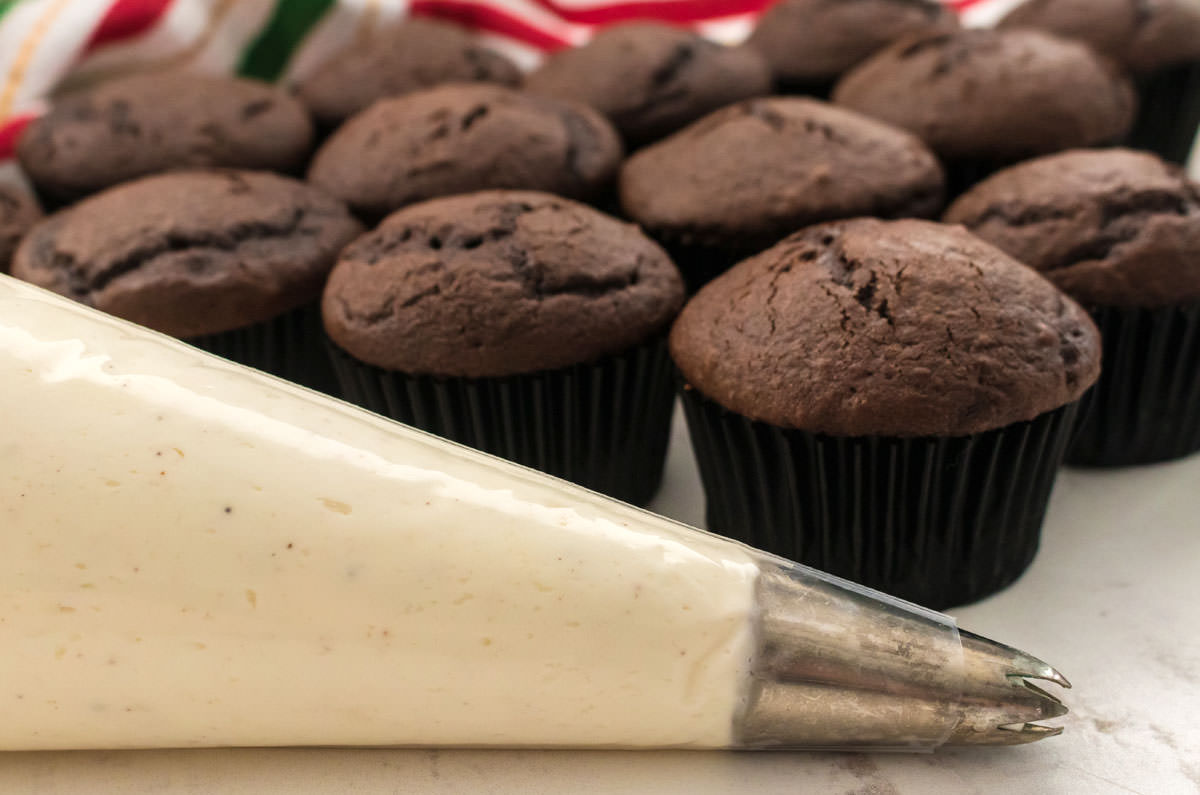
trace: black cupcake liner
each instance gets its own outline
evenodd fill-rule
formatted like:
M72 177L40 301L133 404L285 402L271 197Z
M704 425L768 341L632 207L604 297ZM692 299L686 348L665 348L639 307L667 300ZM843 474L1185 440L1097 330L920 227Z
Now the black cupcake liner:
M672 371L664 339L658 339L597 361L556 370L498 378L443 378L386 371L357 361L330 341L327 345L346 399L385 416L458 442L574 482L591 489L640 506L652 499L662 481L674 399Z
M225 332L188 339L189 344L230 360L264 371L315 390L340 397L338 381L323 347L323 335L319 305L311 304L286 313L264 322Z
M706 517L712 531L937 610L967 603L997 592L1016 580L1033 560L1039 545L1041 526L1058 469L1068 443L1078 404L1073 403L1028 421L972 436L943 438L835 437L776 427L734 414L686 386L682 391L683 404L707 500Z
M1173 460L1200 451L1200 303L1187 306L1150 309L1103 307L1090 309L1104 340L1101 378L1085 398L1074 440L1067 452L1066 463L1077 466L1106 467L1130 466Z
M1137 84L1140 102L1138 114L1128 140L1131 147L1151 151L1171 162L1183 164L1187 161L1200 126L1200 62L1166 69L1138 79Z

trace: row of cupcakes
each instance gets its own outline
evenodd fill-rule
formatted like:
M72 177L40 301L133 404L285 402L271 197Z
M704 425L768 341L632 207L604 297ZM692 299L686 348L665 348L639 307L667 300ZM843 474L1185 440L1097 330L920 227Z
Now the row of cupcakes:
M582 47L553 56L516 91L516 68L452 26L414 19L299 85L298 98L263 83L183 74L134 76L65 95L20 138L19 162L52 207L140 176L171 169L222 166L298 174L341 199L369 224L412 202L477 189L540 189L622 211L669 247L693 286L804 224L856 214L934 217L944 201L1003 164L1064 149L1114 143L1131 127L1135 103L1129 81L1086 45L1028 29L957 30L937 4L903 2L870 25L852 26L842 13L785 1L767 16L802 12L853 53L847 37L856 30L865 60L844 72L832 94L839 108L817 101L770 97L771 71L752 45L726 48L679 29L649 23L613 26ZM37 212L24 196L0 203L0 258L7 261L14 233ZM755 38L799 36L792 26L764 22ZM333 132L309 161L318 134L311 115ZM627 147L646 146L621 167L622 139ZM609 194L620 166L620 198Z

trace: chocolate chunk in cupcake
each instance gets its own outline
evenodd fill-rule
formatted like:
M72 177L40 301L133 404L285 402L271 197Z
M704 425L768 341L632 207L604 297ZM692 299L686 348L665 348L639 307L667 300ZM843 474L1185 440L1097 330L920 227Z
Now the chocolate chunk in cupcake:
M865 116L818 101L801 98L768 98L748 101L715 112L674 135L633 155L623 166L620 179L621 203L626 214L678 253L675 258L685 273L723 269L744 256L765 248L795 230L817 221L856 216L930 216L941 207L943 178L937 159L916 136Z
M761 54L748 48L726 46L707 40L692 32L662 24L641 22L615 25L602 30L584 46L564 49L550 56L541 67L527 78L526 89L538 94L585 103L606 115L630 146L635 147L657 140L710 112L737 101L771 92L770 70Z
M448 82L482 82L516 86L521 83L521 72L511 60L483 45L476 36L455 25L430 19L412 18L397 26L380 32L364 44L337 55L298 86L298 94L320 123L332 127L382 98L397 96Z
M1200 5L1190 0L1029 0L1015 7L998 25L1002 28L1036 28L1067 38L1080 40L1134 72L1147 73L1178 64L1200 61Z
M1032 30L973 30L905 39L880 52L844 76L833 93L836 103L907 129L922 138L938 155L950 160L970 159L1001 163L1075 147L1115 143L1131 128L1136 103L1132 86L1115 66L1082 44Z
M309 170L309 181L345 201L364 217L377 218L405 205L440 196L486 189L532 189L583 199L597 196L612 183L621 155L621 143L615 130L600 114L585 105L532 95L503 87L480 84L454 84L380 101L348 121L319 149Z
M1188 180L1182 170L1148 153L1124 149L1071 151L1028 161L994 175L957 200L945 213L946 222L962 224L1046 276L1069 294L1087 305L1154 307L1200 301L1200 186Z
M41 211L34 197L24 190L12 185L0 184L0 273L8 273L10 266L10 262L22 237L36 222L41 216Z
M346 399L407 423L639 505L649 501L661 480L674 402L672 374L663 336L683 301L682 279L664 251L634 227L578 203L542 192L492 191L431 200L400 210L346 249L329 279L321 305L334 361Z
M670 351L686 385L681 394L705 492L709 529L913 601L937 608L966 603L995 592L1021 575L1036 554L1043 516L1080 399L1100 371L1100 336L1084 310L1040 275L961 228L916 220L853 219L809 227L739 265L701 290L685 307L670 333Z
M13 261L13 275L115 315L177 337L192 338L257 324L313 301L319 295L326 276L342 247L362 230L341 202L302 182L270 173L207 169L156 175L116 186L46 218L25 237Z
M950 32L959 28L956 15L947 5L933 0L782 0L769 8L759 21L747 44L766 55L777 84L790 90L826 94L838 77L877 51L903 37L917 34Z
M55 101L47 114L31 123L17 144L18 159L41 193L59 200L71 200L127 180L154 173L196 167L220 166L293 172L302 167L312 145L313 127L307 112L299 102L276 87L255 81L175 72L126 77L74 92Z

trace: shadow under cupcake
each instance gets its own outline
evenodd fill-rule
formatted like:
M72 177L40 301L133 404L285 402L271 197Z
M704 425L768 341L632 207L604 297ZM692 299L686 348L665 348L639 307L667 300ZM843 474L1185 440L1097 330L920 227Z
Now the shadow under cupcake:
M670 366L663 337L683 301L683 281L664 251L634 228L573 201L534 191L489 191L417 203L388 217L379 228L347 247L331 275L323 299L323 316L332 355L346 398L378 413L636 504L648 503L661 481L674 398Z
M1065 459L1073 465L1110 467L1143 464L1175 459L1200 451L1200 185L1188 180L1181 170L1148 153L1113 149L1072 151L1030 161L997 174L960 198L946 213L947 222L960 223L1042 273L1090 310L1104 338L1104 369L1081 414L1078 433Z
M1036 554L1042 521L1080 397L1099 376L1100 337L1084 311L1042 277L964 230L929 222L859 219L810 227L739 265L701 290L685 307L670 336L671 353L683 380L682 397L706 495L708 529L927 606L941 608L970 602L1000 590L1021 575Z

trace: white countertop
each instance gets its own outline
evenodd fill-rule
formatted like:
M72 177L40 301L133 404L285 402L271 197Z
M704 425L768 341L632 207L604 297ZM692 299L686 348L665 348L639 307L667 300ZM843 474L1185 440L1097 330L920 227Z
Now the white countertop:
M1179 463L1112 472L1065 471L1060 477L1045 526L1041 553L1025 576L1006 591L986 601L953 612L965 628L1022 648L1059 668L1076 686L1062 694L1072 713L1053 722L1066 726L1064 734L1031 746L994 749L952 749L929 755L867 755L815 753L388 751L295 749L0 754L0 793L323 792L479 792L552 793L578 791L680 793L825 792L883 795L942 792L1099 793L1200 793L1200 471L1200 455ZM665 484L653 508L692 524L702 524L703 502L681 415L676 422Z

